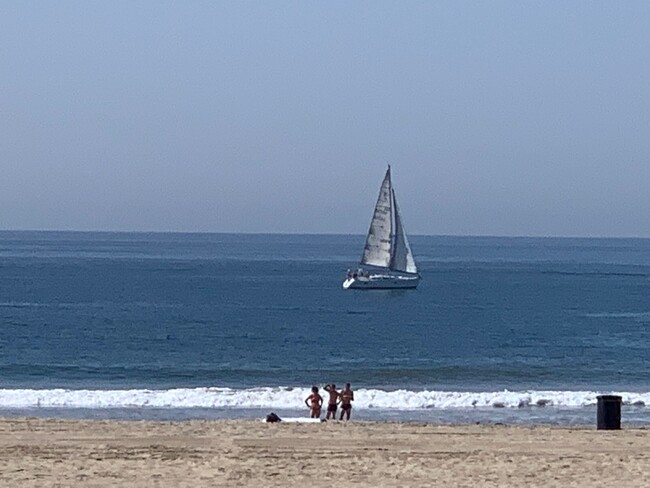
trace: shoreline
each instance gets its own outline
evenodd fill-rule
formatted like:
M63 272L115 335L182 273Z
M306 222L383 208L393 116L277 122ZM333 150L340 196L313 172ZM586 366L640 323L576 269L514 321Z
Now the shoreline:
M618 431L597 431L595 427L486 425L438 425L426 423L382 422L329 422L305 424L270 424L253 420L128 421L108 420L73 420L26 418L0 418L0 485L17 486L153 486L289 486L306 483L312 486L330 486L343 480L354 486L419 486L448 484L454 486L506 486L514 484L592 486L611 482L623 486L641 486L650 483L650 429L628 428Z
M384 423L388 422L409 423L421 423L435 425L492 425L499 424L517 426L549 426L589 428L596 425L597 409L595 405L583 407L542 407L508 408L480 407L457 409L386 410L353 408L352 421ZM28 418L84 421L88 420L181 422L188 421L254 421L264 419L271 411L282 417L306 417L310 414L308 409L242 408L170 408L148 407L109 408L39 407L37 408L0 408L0 418L13 419ZM650 427L650 408L625 405L622 409L622 428L637 428ZM321 418L326 417L323 411Z

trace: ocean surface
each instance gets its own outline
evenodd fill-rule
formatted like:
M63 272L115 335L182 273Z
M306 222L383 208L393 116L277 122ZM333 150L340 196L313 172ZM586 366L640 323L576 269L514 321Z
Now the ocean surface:
M596 396L603 392L623 395L623 424L650 424L650 239L617 239L458 237L412 236L410 240L423 278L418 290L394 291L342 290L341 285L347 269L357 266L365 236L35 232L0 232L0 414L100 418L221 418L260 417L272 410L282 415L306 415L302 402L312 385L351 383L356 395L354 418L426 421L595 424Z

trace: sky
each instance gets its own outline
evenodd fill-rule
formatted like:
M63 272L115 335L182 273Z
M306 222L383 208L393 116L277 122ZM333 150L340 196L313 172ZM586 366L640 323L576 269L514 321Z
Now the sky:
M354 1L56 1L0 1L0 229L333 233L365 234L387 162L393 169L393 182L409 234L537 236L650 236L650 1Z

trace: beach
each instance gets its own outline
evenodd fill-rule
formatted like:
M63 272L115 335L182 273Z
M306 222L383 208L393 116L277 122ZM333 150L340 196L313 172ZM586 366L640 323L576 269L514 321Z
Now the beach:
M23 418L0 419L0 486L144 486L328 486L342 484L353 486L516 486L524 483L528 486L604 486L610 482L619 486L650 486L650 429L626 429L619 431L599 431L589 427L574 428L564 427L488 425L445 425L379 422L326 422L318 424L267 423L249 420L156 422L152 421L67 420Z

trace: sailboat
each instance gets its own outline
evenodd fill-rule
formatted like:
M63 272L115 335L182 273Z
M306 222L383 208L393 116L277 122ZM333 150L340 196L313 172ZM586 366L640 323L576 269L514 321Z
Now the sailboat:
M360 266L355 272L349 271L342 285L344 289L396 289L417 288L420 278L404 227L392 184L390 164L382 182L367 237Z

